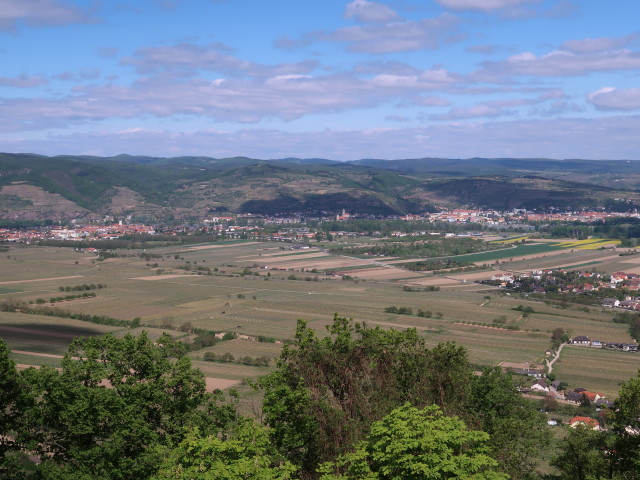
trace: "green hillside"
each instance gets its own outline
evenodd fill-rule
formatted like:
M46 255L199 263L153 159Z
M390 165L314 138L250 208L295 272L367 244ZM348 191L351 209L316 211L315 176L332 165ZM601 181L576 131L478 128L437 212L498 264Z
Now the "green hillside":
M0 218L40 220L112 215L151 220L204 218L220 211L272 214L337 212L344 208L351 213L384 215L426 212L435 208L473 206L497 209L590 208L617 203L624 208L626 200L635 201L640 183L640 162L527 159L467 159L362 160L351 162L337 162L324 159L288 159L262 160L240 157L218 159L207 157L179 157L173 158L119 155L114 157L66 156L47 157L43 155L0 153ZM617 176L624 176L624 181L618 182Z

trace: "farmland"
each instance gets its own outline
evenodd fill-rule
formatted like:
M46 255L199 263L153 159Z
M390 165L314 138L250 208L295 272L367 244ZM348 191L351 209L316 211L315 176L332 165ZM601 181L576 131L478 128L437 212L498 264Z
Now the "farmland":
M237 338L190 352L195 363L210 378L237 381L262 375L271 367L204 361L204 353L231 354L234 358L269 357L272 366L285 340L292 339L298 319L303 319L322 336L334 313L383 328L415 328L430 347L450 340L466 346L473 364L495 365L503 361L542 364L550 344L550 331L562 327L572 335L585 335L609 341L630 341L625 325L611 323L612 310L596 309L562 308L529 299L507 295L501 290L473 283L499 271L519 271L565 265L585 264L600 271L632 270L640 268L638 257L620 257L614 250L577 248L561 241L546 241L507 249L518 254L498 258L491 270L457 273L411 272L391 257L361 258L331 254L321 245L301 250L288 250L280 243L236 241L180 247L166 247L148 250L115 250L110 258L100 260L97 255L63 248L12 245L1 259L0 302L33 302L45 298L42 308L50 308L48 298L58 296L63 289L85 284L103 284L105 288L93 290L97 296L57 302L55 308L78 314L102 315L129 321L140 319L141 328L101 325L80 320L14 312L0 313L0 334L14 350L28 353L13 353L17 363L54 364L57 359L34 354L63 354L72 337L112 332L116 335L146 330L153 339L165 331L185 341L193 341L192 329L233 333ZM611 393L618 381L640 365L640 355L619 354L625 364L619 379L607 380L603 372L583 377L570 375L580 369L571 352L558 365L558 371L587 388L601 387ZM414 314L385 313L388 306L403 307ZM525 317L516 308L523 304L531 306L534 313ZM590 349L584 356L610 355ZM496 318L513 328L496 328ZM495 255L503 250L473 255ZM269 339L269 343L255 341L256 337ZM472 261L493 262L489 257ZM418 311L429 312L428 316L417 316ZM602 239L590 244L603 246Z

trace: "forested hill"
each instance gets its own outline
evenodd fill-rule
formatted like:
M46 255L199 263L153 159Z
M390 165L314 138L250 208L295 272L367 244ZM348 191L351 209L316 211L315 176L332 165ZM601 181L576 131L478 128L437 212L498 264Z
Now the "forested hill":
M530 159L456 159L360 160L349 162L338 162L325 159L302 159L294 158L263 160L239 157L217 159L208 157L179 157L167 158L121 155L113 157L69 156L48 157L39 155L0 153L0 218L29 219L33 220L130 216L141 221L200 218L226 212L274 214L335 212L345 208L352 213L385 215L423 212L445 207L484 207L496 209L523 208L591 208L609 204L615 199L636 199L640 185L640 162Z

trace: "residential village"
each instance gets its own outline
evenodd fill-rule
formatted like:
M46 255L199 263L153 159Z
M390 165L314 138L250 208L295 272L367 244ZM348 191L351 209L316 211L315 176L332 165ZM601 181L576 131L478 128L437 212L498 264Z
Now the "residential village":
M549 405L570 405L582 407L582 415L576 415L563 423L573 428L584 426L599 430L604 430L607 413L610 409L615 408L614 402L608 399L603 393L593 392L581 387L569 388L565 382L554 378L551 374L548 379L541 368L508 368L502 367L503 371L508 371L516 375L530 377L529 381L523 380L519 382L522 386L518 389L522 394L530 398L540 398L542 406L547 405L548 423L551 427L563 424L561 419L553 413L557 408L549 409ZM600 418L600 422L594 418L594 416Z
M39 240L95 240L116 239L126 235L143 234L153 235L159 233L175 235L182 234L194 234L201 232L224 234L230 238L250 234L256 236L264 234L263 230L268 226L283 226L279 231L269 233L270 239L296 241L313 238L316 233L314 229L301 226L310 220L321 222L332 221L346 222L359 219L380 220L420 221L443 224L478 224L490 230L501 230L514 229L527 232L535 231L536 227L530 223L541 222L578 222L591 223L618 217L629 217L640 218L640 213L626 213L598 211L568 212L555 211L542 213L528 211L523 209L514 209L506 211L475 209L445 209L434 213L380 216L351 214L343 210L339 213L323 212L317 215L300 214L286 215L233 214L229 213L202 219L194 224L170 225L148 225L137 222L130 215L121 219L106 216L100 224L72 220L69 225L51 225L39 227L19 228L0 228L0 241L20 242L24 243ZM340 236L348 234L348 229L331 233ZM299 225L288 229L288 225ZM397 231L398 236L406 234ZM428 232L417 232L422 235Z
M635 311L640 311L640 296L633 293L640 291L640 274L620 272L615 272L610 275L593 271L592 272L561 269L554 270L535 270L531 272L513 273L502 273L491 276L490 280L486 280L481 283L497 286L511 291L529 294L573 294L584 295L595 299L592 303L608 308L617 308Z

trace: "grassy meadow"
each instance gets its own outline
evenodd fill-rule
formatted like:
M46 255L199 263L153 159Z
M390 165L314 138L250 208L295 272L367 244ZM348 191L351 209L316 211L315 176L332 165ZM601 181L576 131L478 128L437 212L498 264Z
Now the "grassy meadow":
M116 250L117 257L101 260L94 254L63 248L12 245L0 259L0 301L32 301L77 313L103 315L128 320L140 317L143 327L132 330L122 327L111 327L64 318L6 312L0 313L0 334L14 350L48 354L62 354L73 337L111 332L117 335L146 330L153 339L166 332L189 341L194 336L180 329L199 328L219 332L233 332L239 335L271 337L279 342L293 338L297 319L304 319L322 336L335 313L382 328L416 328L428 345L451 341L466 346L473 363L495 365L502 361L541 364L550 345L550 331L561 326L574 335L585 335L605 341L630 341L624 325L611 323L613 312L599 307L562 309L525 298L517 298L497 289L477 284L472 280L491 277L492 271L434 276L429 272L414 278L401 264L387 264L384 258L369 259L332 255L320 248L285 250L286 244L237 241L204 245L150 249L146 251ZM637 257L619 257L613 250L561 249L550 242L529 247L526 259L503 263L498 267L503 271L521 271L557 265L589 264L600 271L628 270L639 266ZM257 377L269 371L269 367L202 361L205 352L230 353L236 357L278 357L282 343L262 343L239 338L189 353L198 367L211 377L238 380ZM59 289L87 284L104 284L105 288L91 290L96 297L49 303L49 298L67 294ZM572 358L573 348L557 365L559 375L576 375L583 370ZM640 365L640 355L618 354L625 366L616 372L629 378ZM607 381L604 373L571 378L592 389ZM497 318L519 327L518 331L490 326ZM390 306L410 308L413 316L384 312ZM535 311L525 319L517 309L519 305L530 305ZM590 358L613 353L590 350L583 352ZM30 363L28 354L13 354L20 363ZM343 272L353 278L346 279L326 273ZM418 309L431 315L417 317ZM438 288L427 291L426 285ZM605 388L614 389L615 382Z

